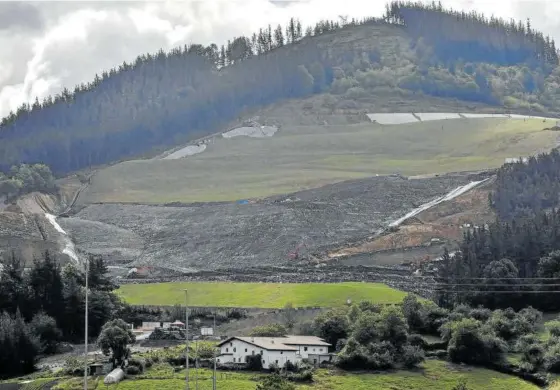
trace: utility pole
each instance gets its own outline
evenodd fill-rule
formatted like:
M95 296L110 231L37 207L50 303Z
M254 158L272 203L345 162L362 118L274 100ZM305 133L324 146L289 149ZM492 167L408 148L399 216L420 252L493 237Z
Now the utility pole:
M216 347L214 347L213 352L214 361L213 362L213 390L216 390L216 369L217 365L216 360ZM216 335L215 315L216 314L214 310L213 325L213 330L212 334L214 338Z
M185 297L186 323L185 321L186 327L186 350L185 354L186 362L186 389L189 390L190 388L189 367L189 320L188 299L188 292L186 288L185 291Z
M198 390L198 370L199 372L198 365L198 348L200 339L196 343L195 363L195 386L196 390Z
M85 356L84 367L84 390L88 390L88 358L87 360L88 352L88 276L89 260L86 255L85 268L85 351L84 358Z

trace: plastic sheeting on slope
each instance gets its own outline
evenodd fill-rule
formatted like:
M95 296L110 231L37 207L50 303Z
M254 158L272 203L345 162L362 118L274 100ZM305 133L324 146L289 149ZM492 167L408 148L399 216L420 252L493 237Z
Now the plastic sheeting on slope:
M422 212L431 208L443 202L451 200L457 197L473 188L489 179L485 179L480 181L474 181L468 184L459 187L451 191L447 194L424 204L419 207L414 209L408 213L404 216L394 221L389 224L390 227L398 226L407 219L415 216Z
M371 121L379 124L386 125L397 124L414 123L419 121L412 113L379 113L375 114L374 113L370 114L366 114Z

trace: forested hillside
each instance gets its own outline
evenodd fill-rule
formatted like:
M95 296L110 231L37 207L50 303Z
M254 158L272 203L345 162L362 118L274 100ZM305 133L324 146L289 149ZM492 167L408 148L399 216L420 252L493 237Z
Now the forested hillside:
M394 2L388 5L386 15L379 19L324 21L307 28L293 18L285 28L268 26L250 37L236 37L220 48L213 44L206 47L195 44L165 52L141 55L134 61L96 75L92 81L30 105L24 105L0 121L0 170L7 171L13 164L42 162L48 164L57 175L91 166L112 162L214 131L247 112L289 98L303 98L312 94L329 93L335 96L333 110L346 110L349 105L336 103L401 92L404 100L411 93L458 99L462 101L481 102L523 112L554 113L560 106L560 70L554 41L535 30L529 23L515 23L471 13L460 13L443 10L441 5Z
M560 162L560 152L556 148L550 153L531 158L527 161L504 165L497 173L496 189L490 200L498 215L497 221L489 226L472 230L466 232L458 254L454 258L445 253L443 265L440 269L442 297L447 300L480 304L492 307L523 307L530 305L546 310L558 310L560 306L557 294L560 290L560 188L559 184Z

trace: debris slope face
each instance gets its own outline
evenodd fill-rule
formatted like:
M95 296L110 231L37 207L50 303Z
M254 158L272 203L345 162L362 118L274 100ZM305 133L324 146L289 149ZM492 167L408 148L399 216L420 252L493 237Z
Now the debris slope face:
M278 196L251 203L223 203L191 204L171 207L165 206L110 204L93 204L84 208L73 218L61 219L61 224L74 237L79 246L86 242L90 251L98 243L107 246L107 234L113 235L114 242L118 242L120 237L139 237L143 245L143 251L130 265L152 265L179 271L207 270L236 267L241 268L261 266L294 264L289 255L300 244L305 243L308 253L320 253L348 241L377 233L405 212L445 194L459 186L468 184L471 180L466 174L425 179L409 180L399 177L379 177L345 182L283 196ZM90 223L83 220L99 222L95 230L87 229ZM129 240L129 249L135 244ZM104 251L110 253L110 249L105 246Z

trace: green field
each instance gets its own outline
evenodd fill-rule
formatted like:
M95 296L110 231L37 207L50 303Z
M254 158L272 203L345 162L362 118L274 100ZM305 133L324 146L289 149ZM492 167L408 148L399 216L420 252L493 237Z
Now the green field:
M265 308L281 308L289 301L296 307L331 307L344 305L349 298L353 301L367 300L383 304L401 303L406 293L389 287L383 284L353 282L324 284L324 283L289 284L285 283L241 283L219 282L185 282L182 283L126 284L121 286L118 292L128 303L138 305L165 305L184 304L185 300L184 289L188 289L188 304L194 306L226 307Z
M418 369L414 371L398 371L387 373L365 374L356 374L322 369L315 372L314 377L314 383L310 385L297 385L298 390L373 390L449 390L461 380L465 379L469 390L534 390L538 387L513 377L485 369L465 366L450 366L447 362L432 360L428 360ZM122 382L117 386L110 386L109 388L128 390L137 389L172 390L184 388L184 371L176 373L164 373L165 379L129 379ZM218 372L217 385L218 389L239 390L254 390L259 374L247 373L228 373ZM63 381L54 389L61 390L71 390L83 388L83 381L80 377ZM200 369L199 374L199 390L208 390L212 389L211 371ZM106 387L101 384L95 385L92 379L90 389L101 389ZM190 376L194 382L195 370L190 370ZM146 378L151 376L142 375Z
M555 147L557 132L542 130L553 125L551 121L544 123L539 119L526 120L494 119L456 119L384 126L370 123L347 125L303 126L285 126L270 138L256 138L240 137L229 139L218 139L200 154L178 160L140 160L124 162L101 170L94 175L91 186L80 196L80 203L101 202L128 202L151 203L236 200L290 192L345 180L399 172L405 175L413 175L483 169L502 165L506 157L519 157Z

